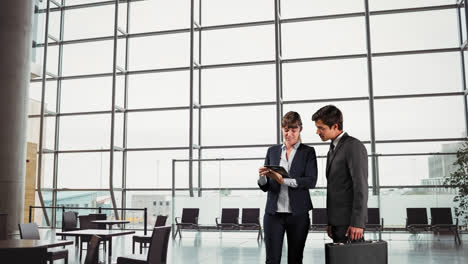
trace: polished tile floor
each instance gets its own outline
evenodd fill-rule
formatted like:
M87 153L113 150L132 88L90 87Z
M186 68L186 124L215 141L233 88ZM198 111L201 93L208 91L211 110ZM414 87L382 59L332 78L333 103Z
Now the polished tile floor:
M214 232L185 232L182 239L170 240L168 252L168 263L180 264L185 263L224 264L265 263L265 252L264 243L256 241L256 233L231 233L225 232L221 234ZM428 234L413 235L405 233L384 233L382 238L388 242L389 263L407 264L432 263L468 264L468 233L462 236L463 243L460 247L455 245L452 236L435 236ZM304 253L304 263L325 263L324 256L324 243L331 242L321 233L310 233L307 242ZM112 263L115 263L118 256L131 254L131 236L116 237L113 242L114 246ZM80 263L76 254L74 246L69 246L70 256L70 263ZM283 246L283 263L287 263L287 245ZM43 237L52 236L54 231L44 231ZM367 234L365 239L375 239L375 234ZM104 255L101 249L101 260Z

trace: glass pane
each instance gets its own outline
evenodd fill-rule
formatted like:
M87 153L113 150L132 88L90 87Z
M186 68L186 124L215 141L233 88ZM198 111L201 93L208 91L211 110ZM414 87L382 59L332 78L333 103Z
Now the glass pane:
M413 0L409 1L405 0L395 0L391 1L383 0L371 0L373 1L369 1L369 8L372 10L381 10L396 9L409 8L420 7L431 6L446 5L450 5L455 3L455 1L451 0Z
M109 152L94 152L92 153L73 153L59 154L58 167L58 188L109 188Z
M42 165L41 182L42 188L53 188L53 180L54 160L54 155L52 154L43 154L42 159ZM38 166L39 159L38 155L37 154L36 166ZM37 189L39 186L37 181L36 186ZM38 169L38 167L37 168L36 172Z
M294 0L296 1L281 1L281 14L282 18L293 18L298 17L317 16L333 14L338 14L360 12L364 12L364 6L363 1L359 0L341 0L333 1L333 3L328 3L324 1Z
M442 142L428 142L406 143L391 143L385 144L381 143L376 145L377 153L382 154L395 154L418 153L441 153L439 152L448 153L456 153L457 149L460 147L462 142L456 141L444 141Z
M275 42L274 25L269 25L267 26L258 26L242 28L237 28L207 31L202 34L202 64L216 64L266 60L275 60Z
M184 28L190 27L190 0L178 1L139 1L131 4L130 15L131 33L136 33Z
M422 189L412 188L407 188L403 189L385 189L381 190L380 202L381 204L381 215L385 220L385 227L405 227L406 217L406 208L427 208L427 216L431 217L429 208L434 207L454 207L457 205L453 202L454 190L443 188L426 188ZM451 216L455 216L454 211ZM403 240L407 242L409 240L405 239ZM450 237L452 241L454 237Z
M105 115L100 115L66 116L61 117L60 128L60 150L69 150L73 149L77 150L84 149L109 149L110 145L110 115Z
M161 68L182 67L188 67L190 63L190 41L188 33L179 33L181 34L160 35L158 36L131 38L130 40L129 49L130 54L129 61L131 70L141 70Z
M55 124L56 120L55 117L45 117L43 123L43 148L46 149L53 150L55 143ZM40 128L40 117L35 117L33 118L28 118L27 139L28 142L35 143L39 148Z
M31 219L33 223L35 223L40 227L44 227L48 226L47 224L46 217L42 208L36 208L31 211L32 215ZM44 202L44 206L52 206L52 192L50 191L42 191L42 197ZM46 209L47 215L48 218L50 222L49 221L50 227L52 224L52 209ZM35 206L41 206L39 196L37 192L35 192ZM24 216L27 217L29 222L29 211L28 214Z
M124 108L125 104L125 80L125 76L119 75L116 77L115 103L116 107Z
M199 122L200 118L200 114L201 110L199 109L194 109L193 112L193 144L196 145L200 146L200 135L199 130L201 130L201 122Z
M121 188L122 186L122 182L123 162L123 152L121 151L114 151L114 159L113 178L113 187L116 188ZM115 191L116 194L119 192ZM120 207L120 203L118 206Z
M125 3L120 3L118 13L119 11L118 18L118 26L125 31L127 26L127 3L123 2ZM121 34L120 32L119 34Z
M124 130L123 126L124 120L124 114L122 113L115 113L114 128L114 147L123 147L123 138Z
M463 111L463 101L461 96L453 96L449 97L441 97L419 98L392 100L375 100L376 140L393 139L410 139L433 138L459 138L465 136L465 125Z
M68 80L62 80L61 99L61 113L74 112L103 111L111 109L112 78L91 78Z
M47 51L47 58L46 77L48 78L52 77L47 73L50 73L54 75L58 75L58 70L59 50L59 46L57 45L49 45ZM44 49L43 47L39 47L37 48L33 48L31 54L32 60L33 62L35 58L36 59L35 64L35 72L42 76L43 67L44 63L43 59L44 57ZM49 43L51 42L49 39Z
M207 109L202 111L202 145L229 145L252 144L273 144L276 140L276 133L277 129L275 123L276 123L275 112L276 114L275 106L257 106L253 107L239 107L225 108ZM253 130L269 131L262 133L254 133Z
M303 126L303 130L301 134L301 138L304 143L321 143L321 139L316 133L315 123L311 119L313 114L322 107L329 104L332 104L339 108L343 114L344 121L343 124L344 130L350 135L362 141L366 141L370 140L369 102L366 99L361 101L350 101L336 102L300 104L290 104L284 105L283 112L294 111L298 112L301 116Z
M360 97L368 96L367 63L366 59L354 59L350 60L344 60L322 61L299 63L288 63L283 65L283 100L298 100L347 97Z
M282 24L282 44L283 58L317 57L350 54L362 54L366 52L365 31L365 22L363 17L357 18L349 18L328 20L293 23Z
M274 1L266 0L249 1L249 0L226 1L212 0L204 0L202 3L202 20L204 26L211 25L228 24L246 22L269 20L274 20Z
M125 39L118 39L117 44L117 52L116 56L117 58L116 63L117 67L119 67L123 69L125 69L126 56L125 58L127 48L126 41ZM117 74L118 73L121 71L117 70ZM120 32L117 34L122 35Z
M465 8L464 6L460 8L460 14L462 30L462 34L463 38L462 41L463 43L467 41L467 37L466 18Z
M34 13L32 24L32 41L34 41L37 43L44 43L45 35L45 26L46 14L44 13L40 13L35 10ZM46 3L37 1L34 4L35 6L38 10L42 10L46 8ZM32 60L38 63L41 59L42 61L42 56L41 54L40 60Z
M443 179L441 178L448 176L454 169L453 163L456 159L456 155L428 155L426 156L405 156L379 157L379 181L381 186L410 185L431 185L435 184L439 185L443 183Z
M202 77L202 101L204 105L217 104L241 103L275 101L276 100L275 65L267 65L265 66L237 67L233 68L224 68L203 70Z
M189 113L186 109L179 111L164 111L128 113L128 148L136 148L140 147L144 148L149 147L186 147L189 143Z
M258 177L258 168L263 165L263 160L237 160L235 161L206 161L202 162L202 182L204 188L254 188L258 187L257 183Z
M373 59L374 91L374 95L388 95L449 92L459 92L463 90L463 83L460 68L460 55L457 51L453 53L446 53L382 57L377 57Z
M128 100L129 108L133 109L138 108L156 108L163 107L188 106L190 97L189 91L190 87L190 76L188 71L181 71L179 72L168 72L152 74L141 74L129 76Z
M89 4L87 3L97 3L106 1L107 2L106 0L66 0L66 4L67 6L70 5Z
M185 193L189 194L189 182L190 176L189 172L190 170L188 161L177 161L175 164L175 188L182 188L187 189ZM193 162L192 165L192 182L194 190L194 194L197 193L197 189L195 189L199 186L198 181L198 162ZM197 151L194 151L193 155L193 159L197 159L198 155Z
M71 9L66 11L64 28L66 32L64 40L89 38L107 36L112 36L114 32L114 21L115 5L109 5L89 8Z
M100 41L98 42L94 42L64 45L63 52L63 76L72 75L80 75L96 73L112 73L113 41Z
M41 111L42 93L42 82L31 82L29 92L29 109L28 113L31 115L40 115ZM45 95L45 104L44 109L45 113L50 112L56 112L57 85L57 81L50 81L46 82Z
M383 52L407 50L450 48L459 46L458 34L457 15L455 10L446 10L415 13L409 13L375 16L371 17L371 26L372 52Z
M173 151L131 151L127 152L127 188L172 188L172 159L188 159L188 150L175 150ZM186 175L187 171L176 166L177 177L184 177L180 174Z
M237 148L203 149L202 152L202 158L205 159L239 158L260 158L258 161L260 165L264 165L264 159L266 155L268 147L263 147L261 148Z
M108 219L115 219L114 212L111 208L113 208L110 192L106 191L58 191L57 194L57 206L71 207L65 210L68 211L74 211L78 213L78 215L87 215L91 213L99 213L99 208L101 208L101 213L106 214ZM57 227L61 229L62 219L62 211L60 208L57 212ZM121 195L115 192L116 196L116 203L120 208L121 200ZM74 207L90 208L88 209L78 209Z
M48 46L47 53L47 64L46 71L55 75L58 75L58 71L59 51L59 46L57 45L53 45L55 46ZM43 54L43 48L39 51ZM43 62L39 63L43 65ZM42 68L41 70L41 76L42 74ZM46 76L49 77L51 76Z
M167 191L128 191L126 199L126 208L147 208L147 227L149 231L154 227L156 219L158 215L167 215L166 225L171 225L172 216L172 193ZM144 229L144 215L143 211L126 211L126 220L130 221L130 224L126 225L127 228L134 229Z

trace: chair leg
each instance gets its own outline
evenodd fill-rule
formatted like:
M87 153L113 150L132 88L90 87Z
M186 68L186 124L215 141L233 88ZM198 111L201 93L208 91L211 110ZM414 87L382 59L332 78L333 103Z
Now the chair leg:
M64 261L65 264L68 264L68 256L69 255L65 256Z
M132 254L135 254L135 240L133 240L132 243Z
M139 245L140 243L140 254L144 253L142 251L142 244L144 243L140 242Z
M459 245L461 245L461 241L458 230L455 230L455 243Z
M80 253L80 259L81 261L81 257L83 256L83 241L81 241L80 244L80 249L79 247Z

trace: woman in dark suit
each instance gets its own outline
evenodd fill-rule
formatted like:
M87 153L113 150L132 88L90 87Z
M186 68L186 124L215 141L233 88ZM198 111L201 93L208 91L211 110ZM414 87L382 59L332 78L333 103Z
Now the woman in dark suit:
M265 161L265 165L281 165L288 173L291 178L283 178L280 174L265 167L260 167L258 184L261 190L268 193L264 218L264 227L266 254L266 264L278 264L281 262L282 248L285 231L288 243L288 264L295 264L302 263L304 248L310 225L309 211L312 209L312 204L308 189L314 188L317 180L317 167L316 156L314 148L302 144L300 140L300 133L302 130L302 123L299 113L291 111L285 114L281 122L281 126L284 142L283 144L273 146L268 149Z

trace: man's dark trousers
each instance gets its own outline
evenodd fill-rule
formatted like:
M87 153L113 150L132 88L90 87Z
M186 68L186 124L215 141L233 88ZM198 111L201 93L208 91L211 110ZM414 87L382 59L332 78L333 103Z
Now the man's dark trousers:
M268 254L266 257L266 264L280 264L281 260L283 240L285 231L287 236L288 246L288 264L302 264L303 252L308 233L310 226L310 221L309 214L307 213L299 215L294 215L290 213L281 213L271 214L265 213L264 218L264 224L265 244Z

